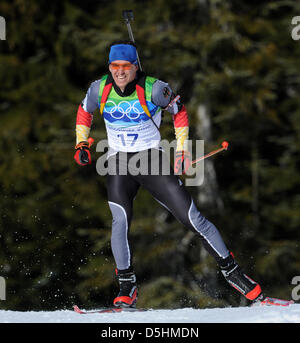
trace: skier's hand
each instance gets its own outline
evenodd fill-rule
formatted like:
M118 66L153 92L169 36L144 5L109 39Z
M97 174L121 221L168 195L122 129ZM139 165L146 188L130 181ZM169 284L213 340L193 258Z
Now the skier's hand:
M177 151L176 154L174 165L174 170L175 174L185 174L189 168L191 164L190 153L187 151Z
M91 164L91 156L89 148L89 143L85 141L78 143L75 147L76 152L75 153L74 158L77 163L82 166L89 165L87 164Z

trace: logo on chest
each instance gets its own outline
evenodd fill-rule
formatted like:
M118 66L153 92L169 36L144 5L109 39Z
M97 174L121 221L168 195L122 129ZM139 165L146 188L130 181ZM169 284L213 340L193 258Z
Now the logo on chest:
M116 103L112 100L107 100L103 113L105 119L111 122L116 120L140 122L141 121L146 121L149 119L145 112L140 104L139 100L131 101L123 101Z

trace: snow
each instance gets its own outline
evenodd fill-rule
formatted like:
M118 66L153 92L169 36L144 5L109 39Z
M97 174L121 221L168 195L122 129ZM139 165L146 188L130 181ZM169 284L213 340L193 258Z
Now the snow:
M111 323L191 323L300 323L300 304L294 304L287 307L277 306L239 307L220 308L208 309L197 309L187 308L172 310L151 310L144 312L131 312L113 313L91 314L80 314L76 313L72 310L42 311L34 311L24 312L4 310L0 310L0 323Z

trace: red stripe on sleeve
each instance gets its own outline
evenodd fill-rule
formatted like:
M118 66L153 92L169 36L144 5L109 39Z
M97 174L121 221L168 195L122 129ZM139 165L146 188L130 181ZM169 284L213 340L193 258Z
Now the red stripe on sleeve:
M93 115L88 112L87 112L83 109L81 105L79 105L77 114L76 125L84 125L90 128L92 123Z
M187 111L184 105L183 105L181 109L177 114L173 115L174 127L184 127L189 126L189 123Z

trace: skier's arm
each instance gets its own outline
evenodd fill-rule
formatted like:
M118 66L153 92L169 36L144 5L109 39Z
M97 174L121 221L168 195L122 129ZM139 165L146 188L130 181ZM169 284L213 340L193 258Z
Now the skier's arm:
M87 141L89 136L90 131L93 118L93 113L98 106L98 99L99 87L100 81L98 80L91 84L82 103L78 107L76 123L76 145L83 141Z
M188 114L186 109L184 105L180 103L180 97L176 100L176 96L168 84L158 80L153 84L152 99L153 103L161 107L173 115L173 121L177 143L176 148L176 155L175 159L174 166L175 173L186 172L190 165L190 155L188 151L188 143L189 125Z
M187 151L188 149L187 143L189 131L189 125L188 114L184 105L180 103L180 100L174 101L176 96L168 84L159 80L158 80L153 84L152 99L153 103L161 107L173 115L173 121L177 143L176 151Z
M176 104L172 106L176 106L179 108L178 112L173 115L173 119L175 131L177 142L176 155L174 165L174 170L176 174L185 173L189 168L191 164L191 158L190 154L188 150L188 141L189 127L188 114L184 105L179 103L174 103Z
M74 159L78 164L82 165L91 164L91 156L89 151L89 147L88 140L91 128L93 117L93 113L98 106L99 81L95 81L90 86L84 99L78 108L76 122L76 142Z
M88 141L88 139L90 131L93 118L93 115L83 109L82 104L80 104L78 108L77 114L76 125L76 144L80 144L79 143L84 141Z

